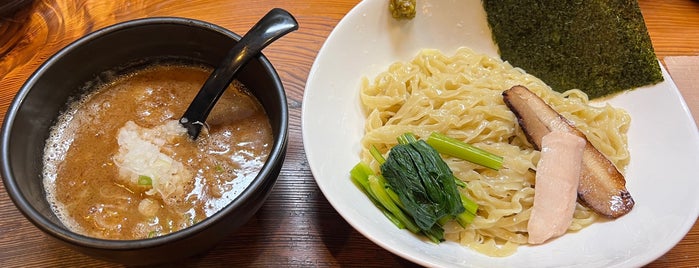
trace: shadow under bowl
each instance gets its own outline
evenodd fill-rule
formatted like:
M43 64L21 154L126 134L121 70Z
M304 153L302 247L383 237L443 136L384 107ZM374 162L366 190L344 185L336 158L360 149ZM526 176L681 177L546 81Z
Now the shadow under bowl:
M265 56L260 54L242 68L236 79L243 83L262 104L270 120L274 137L274 142L267 160L257 176L238 197L220 211L195 225L164 236L138 240L109 240L93 238L78 234L65 227L53 212L45 196L42 175L44 146L51 128L60 113L66 109L69 101L82 95L94 85L104 82L115 74L127 73L131 70L162 60L182 60L213 66L218 65L232 46L239 40L240 36L223 28L206 22L184 18L161 17L142 19L120 23L94 32L74 42L52 56L32 74L19 91L7 111L0 135L0 165L2 177L6 190L18 209L28 220L45 233L72 248L92 257L113 262L138 265L170 262L200 253L211 248L249 220L264 203L276 181L285 157L288 137L288 110L284 88L275 69Z

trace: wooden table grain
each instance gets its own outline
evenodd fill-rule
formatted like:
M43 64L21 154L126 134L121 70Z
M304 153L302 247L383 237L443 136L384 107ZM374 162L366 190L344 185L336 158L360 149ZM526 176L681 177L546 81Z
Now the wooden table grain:
M272 267L309 266L410 267L416 265L375 245L352 228L329 204L315 183L304 154L301 131L301 107L306 78L317 53L333 28L359 0L255 0L196 0L188 1L166 0L38 0L13 14L0 16L0 111L2 116L24 80L46 59L65 45L90 32L117 22L138 18L156 16L181 16L209 21L239 33L245 33L254 22L272 8L281 7L295 15L301 25L299 30L281 39L267 48L264 52L278 70L287 91L290 108L290 141L286 160L277 183L265 205L246 225L210 251L177 263L177 266L199 267L258 266ZM639 0L657 54L670 72L695 118L699 118L699 88L697 79L699 66L699 2L687 0ZM118 265L93 259L72 251L40 232L19 213L10 200L2 185L0 186L0 267L113 267ZM695 224L686 237L671 250L646 267L699 267L699 224Z

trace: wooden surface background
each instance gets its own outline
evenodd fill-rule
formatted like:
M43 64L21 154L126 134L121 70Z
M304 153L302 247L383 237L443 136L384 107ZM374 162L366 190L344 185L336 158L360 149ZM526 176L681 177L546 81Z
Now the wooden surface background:
M279 71L287 91L290 108L290 142L286 161L278 181L267 202L251 221L211 251L178 263L182 266L305 266L409 267L413 264L375 245L349 226L329 204L316 185L305 158L301 135L301 108L305 82L316 54L335 25L359 0L307 0L303 1L243 0L195 0L187 1L165 0L37 0L29 3L26 7L9 15L0 13L0 112L1 117L24 80L46 59L65 45L90 32L117 22L151 16L182 16L210 21L239 33L245 33L250 26L273 7L281 7L295 15L301 25L300 30L281 39L266 49L265 54ZM639 0L657 54L672 75L695 118L699 118L699 89L697 85L699 72L699 2L687 0ZM89 258L64 247L40 232L17 211L4 190L4 185L0 189L0 267L28 267L32 266L71 267L111 267L116 265ZM646 267L699 267L699 224L695 224L685 238L675 248Z

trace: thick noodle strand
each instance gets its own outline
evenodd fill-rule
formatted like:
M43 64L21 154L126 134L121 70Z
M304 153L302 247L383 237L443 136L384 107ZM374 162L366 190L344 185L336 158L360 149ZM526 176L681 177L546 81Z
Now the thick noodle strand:
M446 56L437 50L425 49L409 62L396 62L372 80L364 78L361 89L361 101L366 114L365 135L362 140L361 160L370 164L378 173L378 165L368 151L372 144L384 154L397 143L396 137L409 131L422 138L426 138L433 132L439 132L505 157L503 168L497 172L465 161L444 156L455 176L466 183L468 187L460 190L480 205L478 214L472 225L466 228L451 223L445 226L447 238L490 256L507 256L513 254L519 245L527 243L526 225L532 208L534 191L534 176L540 153L532 148L519 127L515 117L503 102L502 91L516 85L524 85L572 122L587 135L588 139L621 170L629 163L626 134L631 119L625 111L607 105L600 107L591 105L585 93L575 89L562 93L555 92L539 79L498 59L475 53L470 48L459 48L453 56ZM577 231L595 222L597 215L578 203L575 213L573 223L567 232Z

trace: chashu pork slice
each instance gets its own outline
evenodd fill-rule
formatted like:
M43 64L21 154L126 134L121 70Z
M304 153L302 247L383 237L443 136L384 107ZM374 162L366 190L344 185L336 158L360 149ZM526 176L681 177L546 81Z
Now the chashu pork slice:
M577 190L580 180L582 157L586 143L585 139L571 133L559 131L553 131L542 138L541 157L537 165L535 181L535 190L533 206L527 227L529 244L541 244L549 239L564 235L572 223L577 201Z
M581 177L577 192L580 200L590 208L599 214L611 218L616 218L626 214L634 207L634 201L625 186L625 179L614 164L610 161L589 142L584 134L576 128L569 121L559 114L534 93L522 86L515 86L503 92L503 100L516 116L520 125L530 142L534 145L536 149L540 150L543 136L554 130L568 132L586 139L586 143L583 153Z

